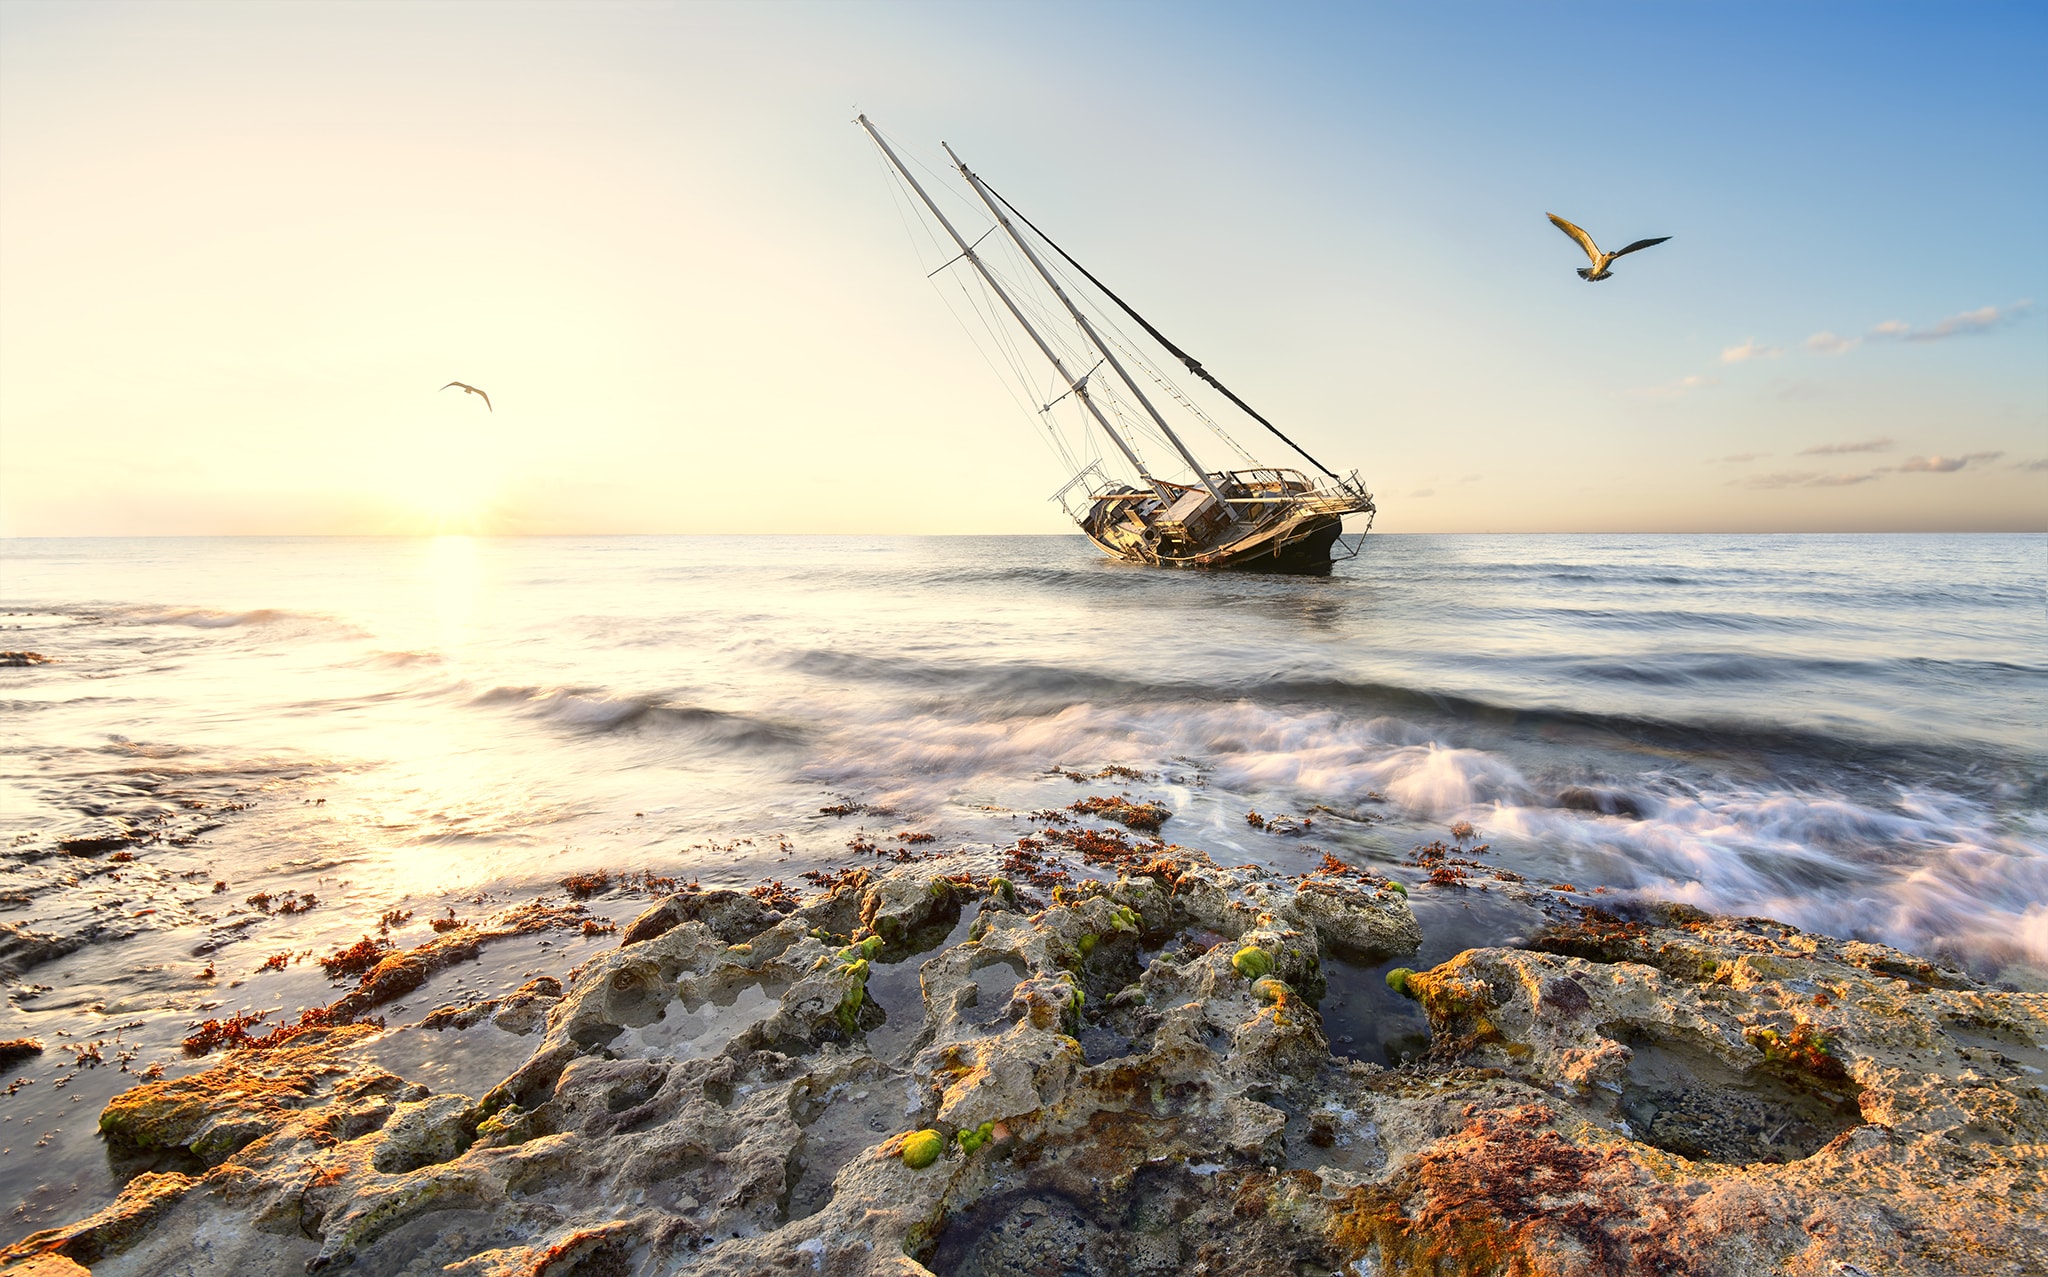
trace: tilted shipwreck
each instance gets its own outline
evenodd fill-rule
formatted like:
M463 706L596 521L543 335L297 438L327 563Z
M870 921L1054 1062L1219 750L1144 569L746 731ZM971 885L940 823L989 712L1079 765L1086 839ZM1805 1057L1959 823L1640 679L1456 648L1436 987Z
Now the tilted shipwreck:
M1354 556L1377 511L1374 500L1355 470L1343 476L1327 468L1226 387L1030 222L947 148L947 155L996 224L970 243L864 114L857 119L914 200L940 229L957 252L930 274L935 277L963 263L972 271L956 281L993 343L1035 401L1040 388L1031 361L1012 344L1004 316L1021 330L1053 373L1052 398L1034 410L1073 476L1053 497L1106 555L1151 566L1326 573L1336 559ZM1062 262L1183 366L1265 427L1322 475L1259 464L1144 356L1141 341L1117 331L1115 316L1061 273ZM1211 469L1198 459L1141 381L1251 464L1242 469ZM1163 444L1187 467L1189 481L1163 478L1141 449L1145 444ZM1013 279L979 247L999 227L1018 255ZM1112 457L1090 454L1090 440L1107 438L1135 481L1111 475ZM1080 417L1071 443L1052 413L1063 406ZM1343 536L1346 515L1364 515L1366 525L1350 540ZM1050 263L1031 237L1059 259Z

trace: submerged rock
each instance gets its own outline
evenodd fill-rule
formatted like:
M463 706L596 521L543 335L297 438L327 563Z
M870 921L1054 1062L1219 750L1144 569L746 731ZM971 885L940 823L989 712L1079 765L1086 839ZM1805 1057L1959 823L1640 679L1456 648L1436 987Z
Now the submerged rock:
M190 1159L186 1173L140 1175L107 1211L0 1251L0 1263L56 1255L119 1274L323 1271L482 1274L826 1273L983 1277L1040 1271L1146 1275L1348 1273L2007 1273L2048 1263L2048 1094L2042 1090L2048 995L1996 992L1951 975L1914 979L1908 956L1760 923L1671 911L1634 922L1591 916L1541 937L1544 948L1474 950L1398 982L1431 1018L1432 1059L1392 1070L1332 1057L1317 1010L1330 948L1399 955L1421 939L1404 895L1363 881L1293 880L1188 854L1151 860L1137 875L1064 887L1041 909L968 857L852 877L789 914L701 891L667 900L560 989L531 985L488 1013L546 1022L528 1061L481 1098L432 1094L362 1060L369 1026L310 1031L279 1051L238 1051L201 1075L126 1092L101 1117L111 1143Z

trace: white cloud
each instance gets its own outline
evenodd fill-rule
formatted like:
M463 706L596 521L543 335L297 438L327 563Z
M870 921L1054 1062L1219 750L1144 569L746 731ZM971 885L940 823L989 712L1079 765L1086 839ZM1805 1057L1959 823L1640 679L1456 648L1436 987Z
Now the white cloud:
M1862 337L1843 337L1829 331L1822 331L1812 334L1804 343L1809 351L1822 355L1836 355L1843 354L1861 344Z
M2015 468L2027 471L2048 471L2048 456L2027 462L2015 463Z
M1954 337L1980 334L2015 321L2030 311L2031 301L2023 300L2007 306L1987 306L1947 317L1924 329L1916 329L1902 321L1892 320L1879 324L1871 330L1871 337L1884 338L1894 337L1913 342L1936 341Z
M1884 451L1893 446L1893 440L1887 437L1858 442L1822 444L1803 449L1798 455L1833 455Z
M1784 353L1782 348L1766 346L1754 339L1749 339L1740 345L1724 348L1719 356L1722 363L1735 363L1758 359L1771 359L1779 357Z
M1805 486L1820 487L1830 487L1849 486L1874 480L1884 471L1880 470L1860 473L1842 473L1818 476L1808 482Z
M1433 488L1424 488L1413 491L1409 495L1409 499L1419 499L1432 497L1436 494Z

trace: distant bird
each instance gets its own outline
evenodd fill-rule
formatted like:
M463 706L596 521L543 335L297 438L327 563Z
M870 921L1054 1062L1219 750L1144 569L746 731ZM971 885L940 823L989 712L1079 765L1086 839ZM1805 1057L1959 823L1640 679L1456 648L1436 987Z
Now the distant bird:
M444 390L450 388L459 387L469 394L477 395L483 398L489 411L494 412L488 394L480 389L458 381L453 381L439 389Z
M1638 240L1613 253L1603 253L1587 232L1570 222L1553 214L1546 214L1550 221L1581 246L1592 262L1591 269L1581 268L1576 271L1578 275L1589 282L1605 280L1611 276L1610 265L1621 256L1665 242L1669 236Z

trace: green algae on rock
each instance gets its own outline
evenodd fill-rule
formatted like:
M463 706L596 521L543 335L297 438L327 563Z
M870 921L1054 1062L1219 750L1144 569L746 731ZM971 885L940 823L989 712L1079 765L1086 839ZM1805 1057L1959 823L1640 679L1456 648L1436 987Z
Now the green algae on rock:
M926 1128L909 1134L903 1141L901 1155L904 1164L912 1169L923 1169L938 1160L945 1148L946 1140L938 1131Z
M1231 962L1232 968L1240 975L1249 980L1256 981L1269 974L1274 966L1271 956L1257 946L1247 946L1238 950L1233 956Z

